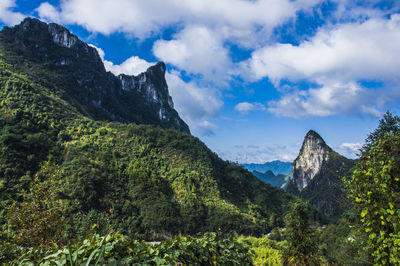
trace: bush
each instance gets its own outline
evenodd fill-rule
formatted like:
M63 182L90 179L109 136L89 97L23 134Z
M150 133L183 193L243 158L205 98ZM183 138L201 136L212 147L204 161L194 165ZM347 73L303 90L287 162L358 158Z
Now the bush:
M19 258L10 263L29 265L79 265L83 264L90 265L103 264L122 265L174 265L178 264L193 265L252 265L251 254L247 245L236 241L234 237L221 237L214 233L204 233L206 234L195 236L176 236L169 239L158 244L154 244L127 238L121 234L117 234L102 236L95 234L73 246L68 246L56 251L47 251L31 249L26 252Z

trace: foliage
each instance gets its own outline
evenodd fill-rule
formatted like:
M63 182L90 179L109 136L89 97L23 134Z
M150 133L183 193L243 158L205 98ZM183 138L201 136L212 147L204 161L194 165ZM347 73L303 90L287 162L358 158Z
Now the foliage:
M55 179L56 169L54 165L46 163L41 172L36 175L34 180L31 185L29 193L23 194L23 202L14 201L11 206L7 209L7 213L5 218L8 226L7 231L11 234L7 237L13 238L13 242L19 245L30 247L38 247L47 248L65 243L65 238L63 225L67 222L67 209L65 201L58 199L56 193Z
M75 245L66 247L52 252L33 250L28 251L12 263L28 265L135 265L172 265L176 264L193 265L252 265L251 254L248 247L245 243L240 243L232 237L223 238L214 233L204 233L206 234L195 236L176 236L169 239L158 244L152 244L141 241L130 239L120 234L114 234L101 237L97 233Z
M365 233L361 224L357 218L357 214L352 207L336 224L331 224L317 230L317 242L319 246L320 254L329 265L373 265L373 260L369 253L364 248L366 245L368 238Z
M394 134L400 132L400 117L394 115L388 111L384 114L383 118L380 121L378 126L373 132L369 134L361 151L364 153L366 152L380 140L386 137Z
M317 257L318 248L315 239L315 229L312 228L310 222L310 213L308 206L304 201L298 200L293 204L291 212L286 216L286 226L287 230L286 235L288 244L284 252L284 265L318 265L318 255Z
M368 243L368 247L371 251L377 264L396 264L400 263L400 132L398 127L399 117L386 113L377 130L370 135L367 140L368 147L363 154L359 163L351 178L348 179L349 197L354 201L358 208L362 224L369 236Z
M248 243L250 249L254 252L253 261L254 265L266 265L270 266L275 265L282 265L283 257L282 253L285 246L286 242L279 242L272 240L265 236L260 238L252 237L246 237L242 236L237 240L240 242Z

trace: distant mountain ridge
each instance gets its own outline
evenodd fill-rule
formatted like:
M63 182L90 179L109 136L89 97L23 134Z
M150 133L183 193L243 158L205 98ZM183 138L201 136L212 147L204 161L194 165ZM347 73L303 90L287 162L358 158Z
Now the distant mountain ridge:
M271 171L276 175L283 174L281 175L286 175L292 173L292 163L290 162L285 162L277 160L269 162L262 164L251 163L247 164L239 164L252 172L255 171L262 173L266 173L267 171Z
M261 180L274 186L277 187L285 189L288 182L289 182L291 175L291 174L284 175L282 174L275 175L271 170L266 171L268 172L263 173L256 171L258 170L253 170L252 173Z

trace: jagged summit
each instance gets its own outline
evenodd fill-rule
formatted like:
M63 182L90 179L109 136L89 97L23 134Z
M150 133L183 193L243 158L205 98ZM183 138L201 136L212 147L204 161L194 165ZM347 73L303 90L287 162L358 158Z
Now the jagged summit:
M138 123L158 125L165 128L174 128L181 131L190 133L189 127L179 116L174 107L165 78L166 65L161 61L137 76L122 75L116 76L110 72L107 72L97 50L81 40L64 27L53 23L46 23L34 18L26 18L20 24L13 27L4 27L0 34L0 42L5 48L33 63L40 64L42 73L31 73L25 69L29 75L37 74L44 79L49 75L48 79L55 79L49 76L59 75L64 76L59 79L60 83L54 89L59 93L64 93L63 98L74 105L80 112L93 119L115 121L126 123ZM15 62L16 67L23 65L19 62Z
M346 197L343 191L343 183L342 178L350 173L351 169L355 162L346 158L331 149L317 132L310 130L305 137L298 156L292 164L293 170L293 176L288 185L287 191L295 194L306 200L309 200L311 204L320 210L324 215L330 219L338 218L342 212L346 209Z
M330 154L332 150L325 142L322 138L316 131L310 130L306 135L301 148L300 152L298 156L295 160L293 164L293 180L294 180L298 190L300 191L307 187L309 183L320 171L324 164L328 161Z
M321 139L325 144L325 142L321 136L315 131L313 130L309 130L306 135L305 138L305 139L312 138Z

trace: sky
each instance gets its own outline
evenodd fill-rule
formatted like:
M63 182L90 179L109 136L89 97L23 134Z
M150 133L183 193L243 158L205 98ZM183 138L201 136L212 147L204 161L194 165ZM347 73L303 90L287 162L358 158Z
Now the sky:
M304 137L310 128L317 131L332 148L348 158L356 158L360 147L369 133L375 129L384 112L388 110L395 114L400 114L400 1L395 0L146 0L0 0L0 27L18 24L26 16L35 17L47 22L55 22L66 27L81 39L97 48L104 62L106 69L116 74L137 75L159 60L167 64L166 78L175 107L180 115L188 124L193 134L224 159L241 163L262 163L274 160L292 161L297 156Z

